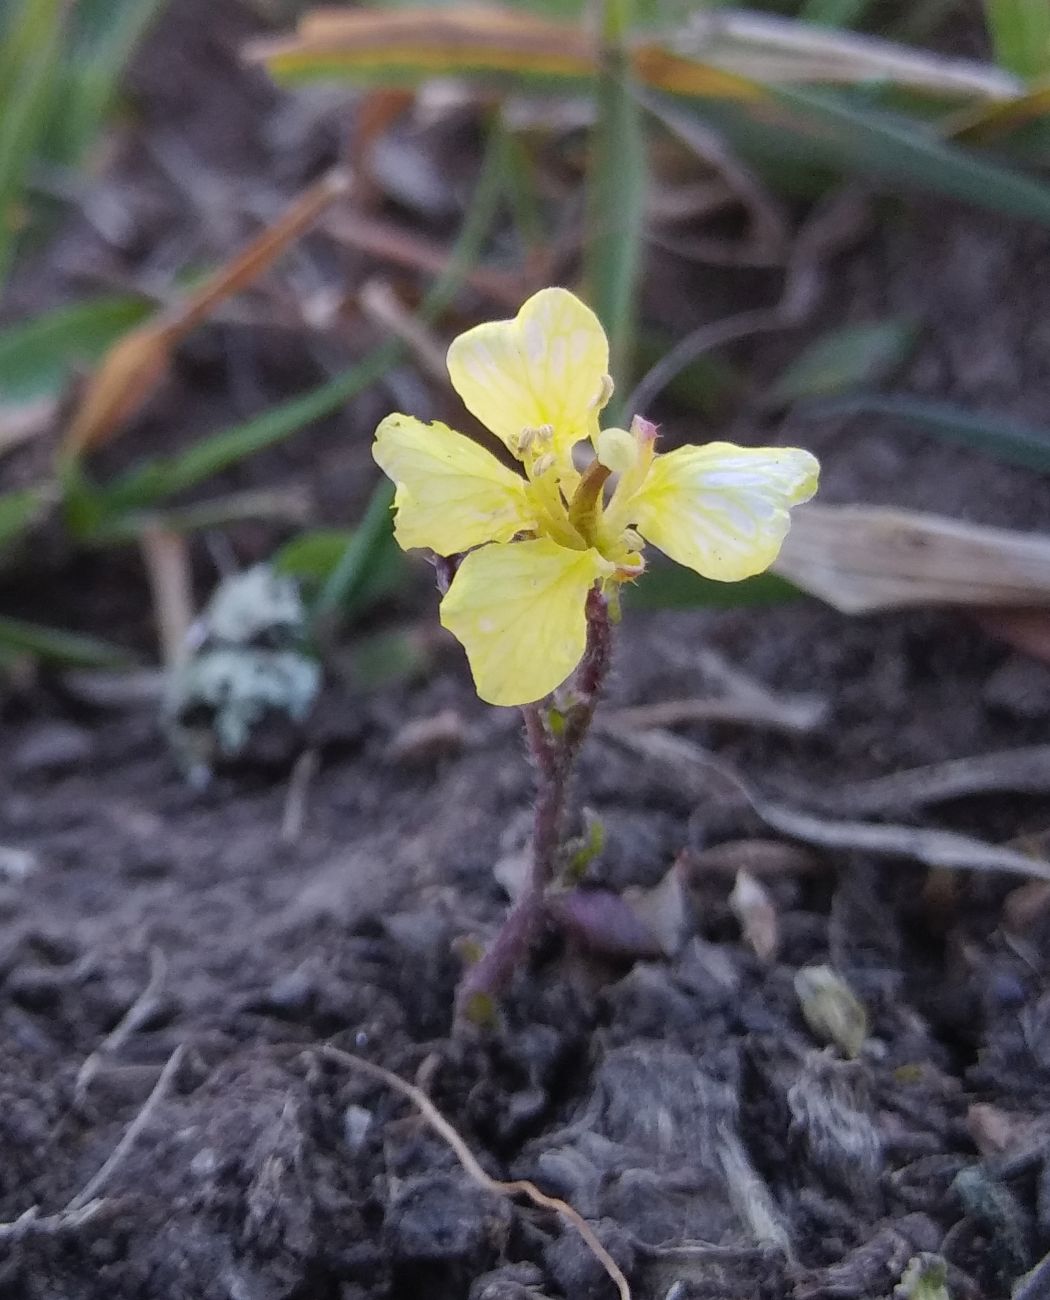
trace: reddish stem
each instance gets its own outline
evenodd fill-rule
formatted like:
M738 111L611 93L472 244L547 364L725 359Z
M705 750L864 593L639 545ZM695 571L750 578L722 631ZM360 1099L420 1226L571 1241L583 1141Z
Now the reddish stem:
M545 717L546 710L540 703L523 706L527 745L535 764L537 789L532 836L532 861L529 880L485 954L465 972L457 992L456 1021L461 1026L490 1009L516 970L526 959L544 923L546 891L554 879L563 838L568 794L574 763L590 725L611 659L611 630L607 602L596 587L587 595L587 644L573 681L574 700L559 728L552 728Z

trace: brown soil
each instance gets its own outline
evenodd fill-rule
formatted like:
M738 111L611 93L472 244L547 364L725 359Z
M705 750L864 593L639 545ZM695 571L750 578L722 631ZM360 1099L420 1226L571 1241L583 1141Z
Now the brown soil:
M499 1201L477 1187L401 1098L321 1056L329 1041L420 1081L495 1177L528 1177L587 1216L642 1300L888 1297L912 1255L935 1251L948 1259L953 1299L1000 1296L1050 1248L1050 992L1050 908L1014 932L1002 920L1016 878L932 874L910 864L836 851L766 879L780 934L776 959L761 960L742 939L728 901L731 877L703 871L693 880L691 936L674 960L609 964L551 935L507 998L499 1030L467 1044L449 1037L458 936L491 934L507 904L492 867L520 844L531 784L514 714L478 704L454 647L442 647L425 681L366 694L330 685L311 729L319 760L298 835L281 838L290 787L286 769L244 766L196 792L178 774L151 706L93 706L61 680L42 680L5 701L0 759L0 1102L0 1240L0 1296L29 1300L515 1300L612 1296L612 1286L573 1232L548 1214ZM725 725L685 731L768 791L817 809L846 781L1043 739L1050 716L1050 670L993 642L962 616L926 613L851 621L803 601L773 610L629 615L621 631L610 703L633 704L705 693L693 652L701 642L773 690L820 693L830 709L819 731L796 738ZM925 321L924 341L903 386L1036 419L1050 398L1043 315L1047 236L938 206L901 209L841 259L818 328L840 320L911 311ZM196 171L259 180L279 150L268 134L288 106L228 53L252 25L239 9L177 4L131 79L140 120L106 180L171 215L170 185L150 189L149 143L168 130ZM805 439L825 460L827 500L887 501L1019 527L1046 520L1046 482L886 425L779 427L766 415L760 436ZM595 735L583 755L576 794L605 824L608 840L588 879L617 888L657 884L680 852L768 834L741 805ZM263 330L214 328L134 436L136 450L172 436L184 416L230 418L317 378L310 352L290 355ZM149 646L149 608L134 555L71 557L61 548L5 575L4 608ZM231 475L231 486L291 480L313 487L318 517L349 519L367 490L367 432L392 397L377 392L335 422ZM800 966L831 963L868 1008L871 1035L856 1061L823 1046L804 1024L792 982ZM934 807L924 821L1001 842L1046 831L1045 798L977 797ZM176 1052L166 1083L84 1220L56 1219L120 1145ZM393 747L408 724L446 710L460 717L458 740L421 754ZM91 242L74 219L46 263L57 294ZM798 343L776 340L738 355L755 374L772 374ZM192 233L172 217L171 229L200 255L229 249L238 232ZM238 528L231 542L244 563L267 553L273 530ZM708 277L706 268L675 266L681 302ZM436 600L421 581L410 608L429 624ZM169 122L187 84L203 101ZM147 990L118 1044L104 1040ZM239 406L244 366L258 384ZM303 170L325 159L324 131ZM277 187L303 179L286 163Z

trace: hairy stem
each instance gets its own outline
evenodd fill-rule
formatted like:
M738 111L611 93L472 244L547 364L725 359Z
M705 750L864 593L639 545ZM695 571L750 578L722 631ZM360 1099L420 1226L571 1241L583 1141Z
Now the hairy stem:
M586 648L572 684L572 702L555 727L548 719L548 710L540 703L523 706L526 741L536 769L537 793L533 821L531 870L525 887L485 954L466 971L457 992L456 1019L459 1025L488 1018L516 968L526 960L545 919L546 892L556 876L559 854L562 846L569 790L574 764L592 720L611 659L611 629L607 603L596 587L589 593L586 610L588 634Z

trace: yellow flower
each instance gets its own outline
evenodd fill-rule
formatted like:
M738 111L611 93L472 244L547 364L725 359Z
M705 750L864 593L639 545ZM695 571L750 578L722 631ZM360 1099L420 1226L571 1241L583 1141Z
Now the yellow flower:
M734 582L767 569L776 557L789 526L789 508L814 495L819 467L811 453L793 448L747 448L719 442L657 454L655 426L639 417L629 430L599 428L599 414L612 393L606 336L591 310L565 289L549 288L528 299L514 320L482 324L454 340L446 358L452 383L468 410L499 439L518 468L513 469L477 443L444 425L392 414L377 428L374 459L395 483L395 536L403 548L425 547L445 556L467 552L441 604L441 622L464 644L480 698L496 705L517 705L541 699L566 680L581 659L586 643L585 603L591 587L632 581L645 569L641 551L647 540L671 558L708 578ZM591 462L579 471L573 450L589 443Z

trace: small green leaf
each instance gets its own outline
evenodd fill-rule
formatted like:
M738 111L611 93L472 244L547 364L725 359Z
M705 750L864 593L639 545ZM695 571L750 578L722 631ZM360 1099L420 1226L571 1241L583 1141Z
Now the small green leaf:
M784 406L805 398L832 396L860 386L875 383L891 374L906 358L914 346L917 330L913 322L898 319L867 322L842 326L821 336L808 346L785 370L775 382L768 396L771 405Z
M286 543L274 556L271 562L275 571L297 577L308 593L318 591L330 580L357 537L358 531L344 529L317 529L303 532ZM356 592L356 597L350 606L351 612L356 612L397 590L407 577L407 565L403 552L394 544L378 548Z

